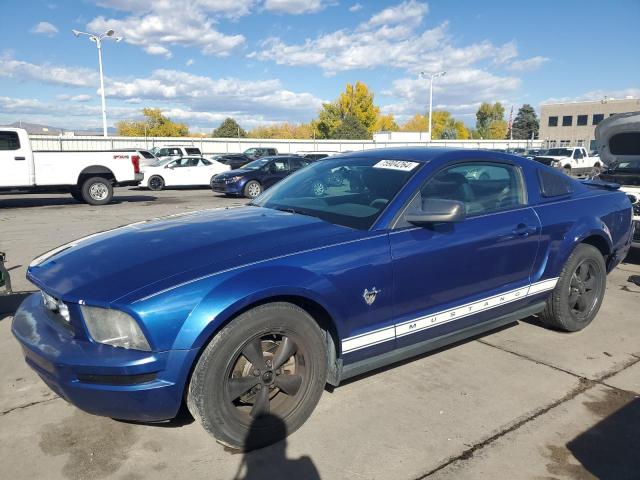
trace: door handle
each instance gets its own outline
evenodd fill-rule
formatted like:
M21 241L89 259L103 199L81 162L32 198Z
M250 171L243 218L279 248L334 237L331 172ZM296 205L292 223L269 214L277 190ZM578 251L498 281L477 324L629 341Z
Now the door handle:
M512 235L520 237L525 238L532 234L535 234L537 231L537 227L520 224L512 231Z
M26 160L26 157L22 156L18 156L14 157L14 160L18 161L22 161Z

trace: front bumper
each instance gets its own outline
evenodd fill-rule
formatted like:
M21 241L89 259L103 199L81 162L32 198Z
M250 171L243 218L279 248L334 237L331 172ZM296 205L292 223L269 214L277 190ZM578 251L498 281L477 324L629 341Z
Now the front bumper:
M113 347L77 337L53 319L53 314L44 307L41 297L39 293L26 297L13 318L12 332L22 346L26 362L53 391L77 407L89 413L115 418L144 421L159 421L175 417L182 403L184 388L192 364L197 354L197 350L172 350L161 352L146 352Z
M211 187L214 192L221 193L229 194L238 195L242 194L243 186L242 182L230 183L226 183L222 181L215 181L215 180L211 182Z

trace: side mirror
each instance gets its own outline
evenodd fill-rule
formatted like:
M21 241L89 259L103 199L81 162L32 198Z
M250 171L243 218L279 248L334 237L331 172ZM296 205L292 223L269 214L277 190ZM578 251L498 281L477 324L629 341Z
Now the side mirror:
M421 211L416 212L412 212L406 215L407 222L417 226L425 226L436 223L451 223L463 221L466 217L465 207L463 203L455 200L439 199L428 199L423 202Z

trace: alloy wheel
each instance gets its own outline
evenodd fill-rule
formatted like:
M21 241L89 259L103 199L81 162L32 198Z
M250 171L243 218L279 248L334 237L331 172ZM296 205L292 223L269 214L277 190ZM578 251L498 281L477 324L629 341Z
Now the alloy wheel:
M106 185L102 183L93 183L89 189L89 193L92 198L97 201L101 201L106 199L109 193L109 191Z
M598 280L599 270L597 263L590 259L586 259L579 263L571 277L569 291L568 302L571 313L579 320L584 320L588 318L597 304L600 293L601 286Z
M228 401L232 404L235 414L241 422L246 424L257 418L271 413L283 418L290 414L298 404L301 387L307 379L307 371L305 367L305 353L290 336L280 333L273 333L254 338L245 345L232 363L232 368L226 379L225 390Z

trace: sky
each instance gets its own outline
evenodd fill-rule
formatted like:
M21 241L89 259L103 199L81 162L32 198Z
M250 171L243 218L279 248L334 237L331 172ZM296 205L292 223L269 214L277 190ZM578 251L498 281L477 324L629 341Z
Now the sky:
M173 120L184 122L194 131L208 132L230 115L246 128L280 122L306 122L315 117L323 102L335 100L346 84L360 80L370 86L383 113L391 113L401 122L428 109L429 82L419 72L447 72L434 82L434 109L445 109L472 127L479 103L501 101L508 111L528 102L538 109L543 102L632 97L640 97L640 0L606 1L540 0L535 2L459 0L455 1L271 0L3 0L0 21L0 124L21 121L74 129L92 129L101 125L97 48L85 37L75 38L71 29L99 33L112 28L123 40L102 42L108 125L120 120L140 118L142 107L158 107Z

